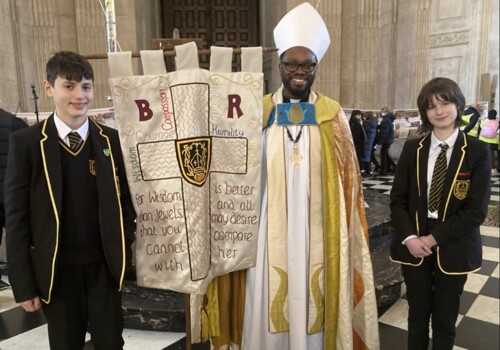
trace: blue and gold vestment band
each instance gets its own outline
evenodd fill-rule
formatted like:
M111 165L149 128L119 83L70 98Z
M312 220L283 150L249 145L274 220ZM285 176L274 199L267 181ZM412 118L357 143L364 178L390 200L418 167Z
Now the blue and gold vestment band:
M314 104L307 102L302 102L298 103L281 103L276 105L276 108L273 109L269 118L268 126L274 123L276 117L278 125L317 125L316 121Z

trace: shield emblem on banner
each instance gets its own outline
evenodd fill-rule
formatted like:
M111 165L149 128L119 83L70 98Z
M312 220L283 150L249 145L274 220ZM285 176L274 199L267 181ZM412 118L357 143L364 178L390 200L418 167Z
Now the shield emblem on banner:
M185 180L194 185L201 187L205 182L209 171L211 156L211 137L198 137L194 138L180 140L176 140L176 151L178 163L183 177Z

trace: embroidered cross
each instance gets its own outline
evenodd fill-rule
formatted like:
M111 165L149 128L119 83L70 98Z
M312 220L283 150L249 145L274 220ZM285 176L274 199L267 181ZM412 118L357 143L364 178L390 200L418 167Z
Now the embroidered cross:
M171 141L139 143L137 146L141 165L142 177L144 181L168 179L179 179L181 184L184 207L187 242L189 257L191 277L193 281L204 279L208 274L211 264L210 185L209 177L210 173L247 174L248 139L241 137L220 137L210 136L209 129L209 88L207 84L194 83L171 86L175 125L176 139ZM228 157L227 149L231 150Z

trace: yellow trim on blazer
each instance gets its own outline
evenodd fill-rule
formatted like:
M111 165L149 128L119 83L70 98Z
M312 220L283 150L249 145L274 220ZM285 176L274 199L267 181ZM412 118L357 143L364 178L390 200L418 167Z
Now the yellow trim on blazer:
M48 304L50 303L52 289L54 280L56 259L58 250L59 236L59 225L60 225L58 212L54 197L47 166L45 154L45 149L44 144L48 137L46 133L46 129L49 119L45 119L43 123L42 132L43 137L40 141L41 153L45 176L49 192L51 202L55 216L56 228L56 236L55 247L52 260L52 265L51 272L50 283L47 300L42 299L42 301Z
M119 179L117 178L116 169L112 152L112 148L109 139L109 137L103 134L103 130L92 118L88 118L98 129L101 136L106 139L107 144L110 151L110 158L112 167L114 184L115 184L115 191L117 198L117 202L119 210L120 222L120 226L122 242L122 268L119 285L119 289L121 292L125 271L126 263L125 240L125 236L123 224L123 215L120 198L120 190L118 184Z

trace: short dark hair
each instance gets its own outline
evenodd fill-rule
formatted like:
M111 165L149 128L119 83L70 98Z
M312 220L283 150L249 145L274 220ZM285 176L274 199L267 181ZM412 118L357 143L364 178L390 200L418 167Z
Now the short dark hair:
M59 76L71 81L81 81L83 78L88 79L93 81L94 77L92 66L90 64L84 57L77 53L69 51L58 51L49 60L46 65L46 80L53 86L56 79Z
M359 110L354 110L351 112L351 116L362 115L363 115L361 111Z
M433 125L431 124L427 115L427 108L431 105L433 95L443 100L455 104L457 111L457 117L455 120L455 126L458 127L463 124L461 117L465 108L465 98L460 88L457 83L450 79L442 77L437 77L426 83L422 88L417 99L417 103L422 121L421 127L422 131L433 131Z
M488 114L488 119L494 119L492 120L496 119L497 113L498 112L494 109L493 109L489 111Z

